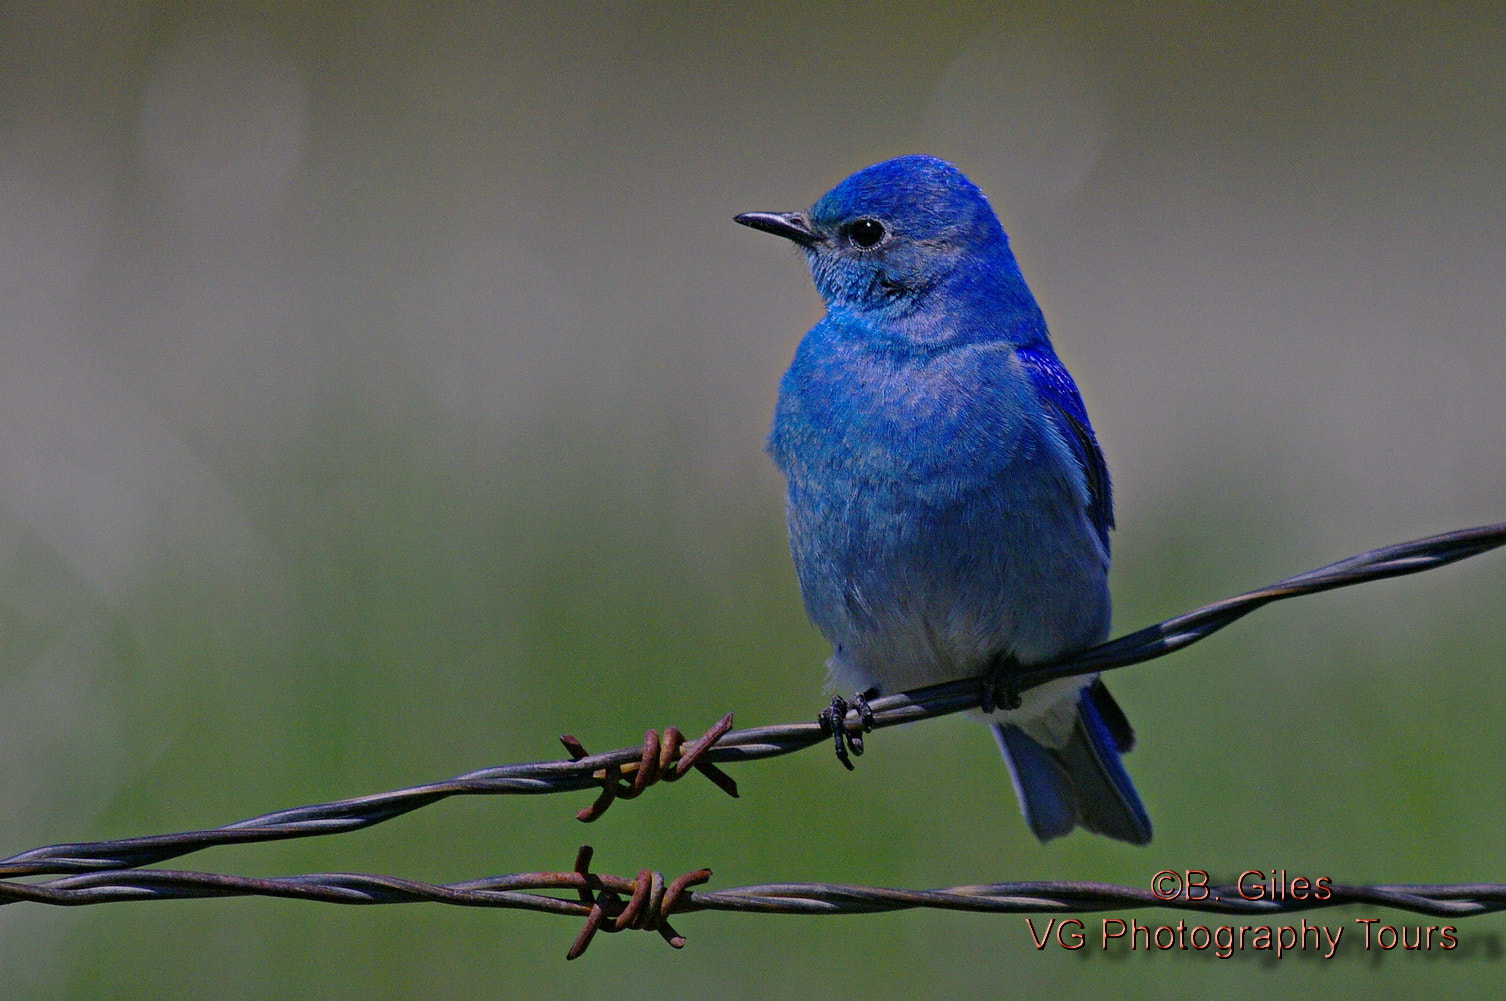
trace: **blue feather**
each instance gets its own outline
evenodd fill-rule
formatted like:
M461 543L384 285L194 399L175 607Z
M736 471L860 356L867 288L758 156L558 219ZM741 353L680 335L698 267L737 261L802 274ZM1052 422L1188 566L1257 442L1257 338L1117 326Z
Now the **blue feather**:
M1018 348L1017 353L1033 385L1054 419L1063 438L1085 473L1089 497L1088 514L1098 532L1106 555L1109 551L1109 531L1114 525L1111 484L1107 466L1075 382L1047 343Z

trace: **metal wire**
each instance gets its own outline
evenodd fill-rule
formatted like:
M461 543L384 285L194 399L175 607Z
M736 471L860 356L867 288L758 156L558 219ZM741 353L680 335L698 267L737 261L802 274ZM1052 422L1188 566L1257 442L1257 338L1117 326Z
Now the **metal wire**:
M668 916L703 911L831 916L881 913L922 908L1002 914L1074 914L1154 908L1243 916L1254 920L1363 903L1454 920L1506 910L1506 884L1329 886L1327 898L1246 899L1238 884L1200 888L1197 897L1182 891L1167 898L1150 890L1092 882L1042 881L983 884L928 890L914 890L820 882L763 884L716 891L690 890L710 878L711 870L697 870L668 881L658 872L643 869L633 879L590 872L591 850L587 845L578 852L575 871L510 874L443 885L382 876L340 873L263 878L152 869L86 873L33 884L0 881L0 904L25 901L67 906L123 901L262 896L352 905L428 902L463 906L520 909L586 918L566 958L582 955L596 933L638 929L657 931L676 949L686 942L668 923ZM577 900L548 895L544 890L575 890Z
M1328 899L1244 899L1235 884L1208 887L1210 899L1163 898L1146 889L1079 881L1032 881L971 885L929 890L912 890L824 882L768 883L722 890L682 892L674 912L723 911L781 914L852 915L924 908L1001 913L1087 912L1157 907L1178 910L1259 916L1302 912L1358 904L1372 904L1431 916L1468 917L1506 910L1506 884L1406 884L1367 886L1331 885ZM425 902L528 910L584 917L592 904L532 892L546 890L577 890L591 886L631 895L636 880L617 876L572 871L517 873L441 885L371 874L327 873L268 878L156 869L138 869L81 874L30 884L0 880L0 904L26 901L67 906L127 901L261 896L355 905ZM711 872L697 869L692 876Z
M583 849L571 873L528 873L442 885L372 875L322 874L267 879L140 868L211 847L343 833L369 827L455 795L539 794L597 789L597 801L577 816L593 821L616 799L634 798L656 781L673 781L696 769L734 797L737 784L715 765L790 754L831 738L816 722L731 731L730 712L701 737L686 744L676 728L647 732L642 746L592 755L573 737L562 738L571 759L483 768L448 780L383 793L269 813L210 830L40 847L0 861L0 904L22 901L70 905L126 900L262 895L351 904L429 901L475 906L516 907L589 917L571 955L578 955L598 929L653 928L677 945L683 942L663 921L671 911L725 910L812 914L865 913L919 907L1014 913L1158 906L1246 914L1271 914L1365 902L1446 917L1485 913L1506 907L1503 885L1336 887L1328 901L1248 901L1230 893L1223 901L1164 901L1145 890L1076 882L1014 883L914 891L828 884L773 884L697 894L687 887L710 877L704 869L667 883L650 869L629 880L589 873L590 850ZM1186 613L1053 663L1031 667L1017 677L1019 692L1061 677L1105 671L1167 655L1211 634L1269 602L1443 566L1506 545L1506 523L1456 531L1373 550ZM877 729L978 707L985 694L982 680L968 679L873 699L871 727ZM575 888L581 898L574 902L531 891ZM855 735L869 725L853 713L843 725ZM15 882L20 877L74 874L44 882Z
M213 829L86 843L67 843L37 848L0 860L0 878L134 868L175 858L210 847L336 834L363 829L456 795L542 794L612 787L618 780L646 771L643 762L658 759L656 733L649 730L644 746L576 757L579 742L565 738L573 759L498 766L473 771L447 780L382 793L268 813ZM1060 677L1108 670L1163 656L1205 637L1271 601L1432 569L1506 545L1506 523L1446 533L1371 551L1208 605L1048 665L1028 669L1018 680L1021 691ZM812 722L721 732L714 741L698 740L683 752L676 771L683 775L687 762L723 763L761 759L795 752L828 739L819 724ZM872 701L873 728L879 729L977 707L982 696L980 680L969 679L900 693ZM731 725L730 713L707 736ZM855 715L847 721L851 729L860 725ZM735 783L722 786L735 796Z

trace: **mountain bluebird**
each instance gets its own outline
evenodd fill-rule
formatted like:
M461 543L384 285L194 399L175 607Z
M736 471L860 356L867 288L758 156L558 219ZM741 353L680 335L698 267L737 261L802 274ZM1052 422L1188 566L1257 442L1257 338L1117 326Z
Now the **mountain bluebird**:
M1151 823L1119 758L1134 740L1123 712L1097 677L1070 677L1014 694L1010 672L1077 651L1105 639L1110 620L1108 532L1113 523L1108 472L1077 388L1051 347L1042 313L1025 283L1002 228L981 191L953 165L928 156L907 156L870 166L839 183L807 212L745 213L735 221L791 240L803 250L827 313L802 339L782 382L767 448L787 482L786 512L791 549L807 613L832 645L831 682L871 696L964 677L986 676L1005 691L991 723L1029 826L1042 842L1077 826L1138 845L1151 840ZM837 698L835 729L840 757L847 704Z

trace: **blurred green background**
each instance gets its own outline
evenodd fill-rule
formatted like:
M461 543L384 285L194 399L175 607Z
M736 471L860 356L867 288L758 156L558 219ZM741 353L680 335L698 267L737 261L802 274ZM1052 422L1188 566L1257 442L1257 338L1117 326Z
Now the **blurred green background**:
M672 722L695 732L731 708L742 726L811 718L822 701L823 642L805 620L784 545L779 483L760 447L780 370L820 308L797 254L730 223L738 210L801 208L856 167L917 150L954 159L992 196L1097 423L1117 483L1116 616L1120 631L1375 545L1506 517L1506 82L1506 13L1498 3L857 5L807 1L758 5L622 4L6 3L0 11L0 855L42 844L212 826L277 808L378 791L500 763L558 757L562 731L605 750ZM738 769L738 802L697 781L659 789L587 828L572 818L589 796L452 801L360 834L199 854L183 864L256 876L343 869L442 881L566 866L587 840L602 871L715 869L713 886L823 879L913 887L1051 877L1146 884L1157 869L1276 869L1352 882L1505 881L1506 561L1498 554L1442 571L1276 606L1183 654L1112 678L1142 740L1128 763L1157 826L1145 850L1079 834L1042 848L1028 836L991 740L962 718L877 734L855 775L816 752ZM643 934L600 938L582 961L563 963L575 923L514 912L235 900L0 910L0 961L13 997L317 997L804 996L836 989L867 998L1050 996L1196 997L1489 995L1500 988L1506 919L1463 921L1457 952L1286 956L1033 951L1023 918L925 912L831 919L688 915L683 953ZM1317 919L1358 933L1354 917L1437 922L1354 907Z

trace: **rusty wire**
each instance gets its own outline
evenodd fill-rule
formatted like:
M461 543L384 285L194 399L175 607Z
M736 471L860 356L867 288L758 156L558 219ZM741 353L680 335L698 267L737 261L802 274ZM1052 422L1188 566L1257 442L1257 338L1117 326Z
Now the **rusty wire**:
M591 872L592 848L581 847L573 871L518 873L440 885L368 874L313 874L276 878L255 878L196 872L144 869L92 872L31 884L0 880L0 904L25 901L67 906L124 901L260 896L354 905L430 902L462 906L522 909L586 919L565 958L581 956L596 933L638 929L658 932L675 949L686 942L667 921L671 915L706 911L827 916L869 914L924 908L1000 914L1070 914L1155 908L1242 916L1256 919L1363 903L1456 920L1506 910L1506 884L1329 886L1327 898L1247 899L1236 884L1200 888L1196 897L1184 890L1168 897L1145 889L1090 882L1056 881L1011 882L914 890L821 882L769 883L708 892L690 889L709 881L712 871L701 868L670 880L648 868L629 878ZM575 891L577 899L549 895L546 890Z
M681 941L664 922L669 913L711 909L792 913L864 913L924 906L1007 912L1103 909L1109 907L1174 906L1144 891L1090 883L1021 883L916 891L822 884L774 884L698 894L687 888L710 877L704 869L669 882L647 869L632 881L589 873L590 852L584 849L572 873L533 873L442 885L371 875L327 874L265 879L140 868L211 847L343 833L369 827L455 795L542 794L596 788L597 800L576 816L594 821L617 799L635 798L656 781L674 781L694 769L735 797L737 784L716 765L792 753L829 739L819 722L731 730L731 713L688 744L678 729L648 730L641 746L592 755L572 736L562 738L571 759L484 768L444 781L351 799L273 812L209 830L41 847L0 860L0 903L23 901L71 905L121 900L263 895L346 903L433 901L474 906L520 907L589 917L572 955L584 949L595 932L651 927L676 945ZM1443 566L1506 545L1505 523L1451 532L1370 551L1186 613L1055 662L1026 668L1015 680L1019 692L1058 678L1109 670L1166 655L1198 641L1269 602ZM1176 906L1229 913L1274 913L1365 901L1430 914L1481 914L1506 907L1506 887L1480 884L1464 886L1337 887L1327 902L1180 902ZM843 722L847 730L878 729L973 708L985 697L981 679L967 679L874 699L871 724L854 713ZM529 890L574 888L581 898L572 902ZM44 882L15 882L16 877L74 874Z

